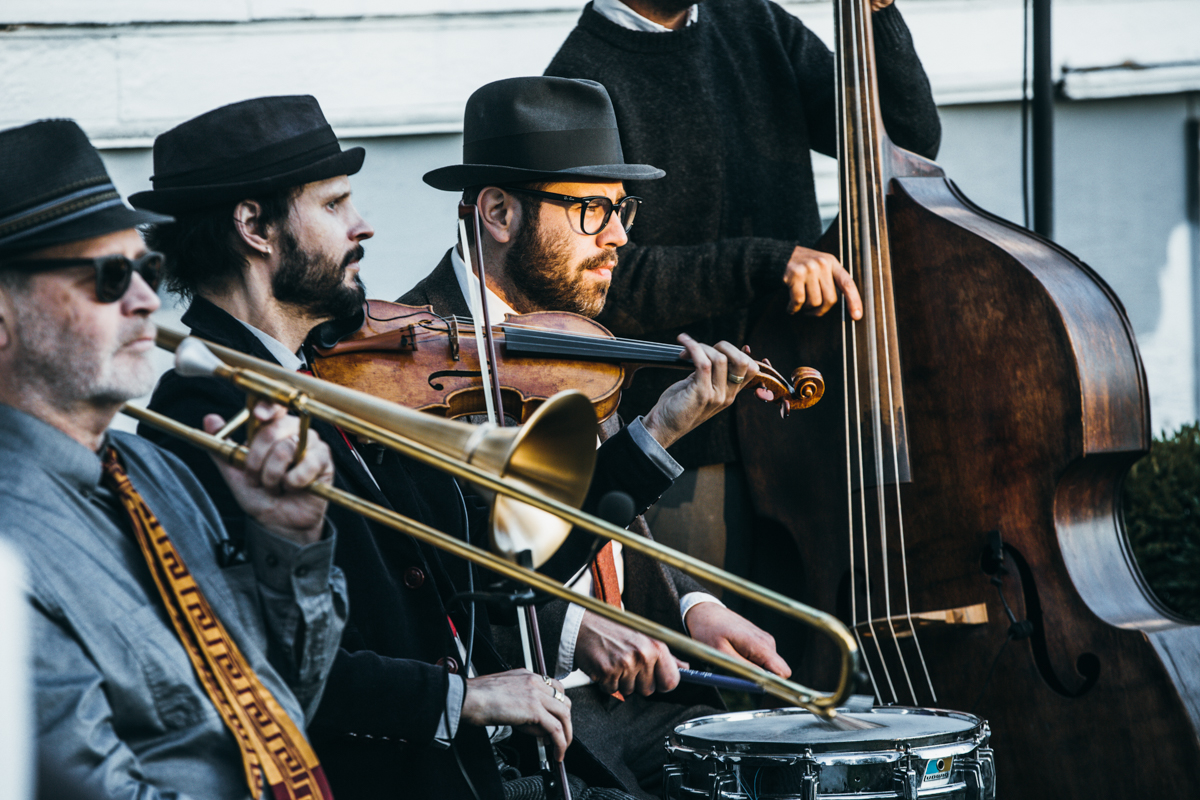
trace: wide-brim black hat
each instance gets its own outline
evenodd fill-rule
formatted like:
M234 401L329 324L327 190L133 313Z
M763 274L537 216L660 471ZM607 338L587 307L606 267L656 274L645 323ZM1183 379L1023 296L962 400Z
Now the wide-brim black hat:
M658 179L666 172L646 164L625 164L614 109L607 91L599 82L552 77L521 77L492 82L475 91L467 101L464 123L463 163L433 170L424 176L424 182L439 190L456 191L475 186L539 180L606 179L614 181Z
M170 217L130 208L121 198L111 180L99 155L82 130L73 120L57 119L41 121L0 132L0 254L23 252L104 235L148 223L171 222Z
M366 151L359 146L343 151L315 98L307 95L257 98L231 104L200 115L156 137L153 149L154 171L153 190L136 193L129 198L135 206L156 211L179 212L239 201L261 194L289 188L342 175L351 175L360 171Z

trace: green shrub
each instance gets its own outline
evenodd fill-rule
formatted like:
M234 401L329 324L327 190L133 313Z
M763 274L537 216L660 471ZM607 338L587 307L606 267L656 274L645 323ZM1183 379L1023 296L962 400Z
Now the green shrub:
M1200 621L1200 424L1187 424L1174 434L1155 440L1150 453L1133 466L1125 482L1123 498L1126 530L1141 571L1161 602L1178 613L1190 619Z

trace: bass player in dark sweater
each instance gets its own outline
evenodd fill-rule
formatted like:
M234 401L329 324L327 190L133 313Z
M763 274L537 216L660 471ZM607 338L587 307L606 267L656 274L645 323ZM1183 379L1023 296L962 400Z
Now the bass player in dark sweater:
M825 44L788 11L769 0L597 0L588 5L545 74L594 80L606 86L614 103L625 157L666 170L660 181L627 181L626 190L645 199L634 240L622 247L607 303L597 319L617 335L670 342L682 331L702 341L744 342L752 302L788 284L795 309L822 315L837 302L835 287L845 293L852 317L861 316L861 303L851 280L833 256L808 249L822 233L809 150L836 155L834 59ZM687 470L650 513L658 539L714 561L766 585L788 592L790 540L753 521L738 455L734 408L713 418L670 450ZM891 0L872 0L881 105L887 131L896 144L932 158L942 135L930 87L905 22ZM644 412L664 388L664 375L644 372L625 394L621 411L627 419ZM801 636L776 617L750 614L751 618L777 635L784 658L797 659L794 642Z

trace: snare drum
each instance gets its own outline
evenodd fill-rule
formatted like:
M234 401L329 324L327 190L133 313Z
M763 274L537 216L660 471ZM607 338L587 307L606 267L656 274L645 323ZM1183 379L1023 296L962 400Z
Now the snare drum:
M838 730L801 708L729 713L698 718L677 726L666 742L670 761L664 766L664 796L669 800L795 800L884 798L958 800L995 800L995 773L987 723L972 715L951 711L887 706L843 715L873 723L879 727L848 731Z

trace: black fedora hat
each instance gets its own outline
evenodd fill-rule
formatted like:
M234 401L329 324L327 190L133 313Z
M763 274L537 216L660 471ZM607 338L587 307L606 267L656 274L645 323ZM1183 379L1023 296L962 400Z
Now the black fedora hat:
M172 218L131 208L123 201L111 180L99 155L81 128L72 120L53 118L0 132L0 255L23 252L104 235L146 223L170 222Z
M153 190L134 194L129 199L135 206L168 213L198 209L342 175L358 173L366 153L360 146L343 151L315 98L307 95L256 98L220 107L192 119L156 137L153 149L154 171Z
M581 178L585 179L642 180L662 178L666 173L650 165L625 164L612 102L604 86L592 81L550 77L521 77L492 82L475 91L467 101L464 122L463 163L436 169L423 176L426 183L440 190L457 191L468 187L516 181Z

